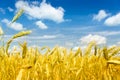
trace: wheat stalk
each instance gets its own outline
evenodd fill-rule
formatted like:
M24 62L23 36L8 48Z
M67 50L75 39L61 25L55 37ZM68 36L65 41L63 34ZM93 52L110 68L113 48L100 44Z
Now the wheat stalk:
M27 70L32 68L32 66L30 65L26 65L22 67L19 72L17 76L16 80L22 80L23 72L25 72Z
M103 50L103 54L105 59L108 60L109 59L108 54L107 47L104 47Z
M77 57L79 53L82 58L82 52L80 48L79 47L74 56L75 57L76 55Z
M31 33L33 31L30 30L26 30L28 31L22 31L14 35L12 38L13 39L20 37L25 36Z
M20 9L14 17L13 16L12 23L13 23L17 20L18 20L21 15L23 14L24 10L22 9Z
M22 44L19 45L22 47L22 58L25 58L26 57L27 49L27 42L25 42Z
M92 48L95 44L95 42L93 40L92 43L91 41L85 51L85 56L88 56L90 53Z
M20 37L30 34L32 31L30 30L26 31L22 31L16 34L10 39L8 41L6 45L6 54L9 55L8 52L9 47L12 41L17 38Z
M120 61L116 60L110 60L106 62L109 64L115 64L120 65Z
M3 35L4 33L2 27L0 25L0 35Z
M120 51L120 47L119 47L116 49L112 50L112 54L108 57L110 58L115 55Z

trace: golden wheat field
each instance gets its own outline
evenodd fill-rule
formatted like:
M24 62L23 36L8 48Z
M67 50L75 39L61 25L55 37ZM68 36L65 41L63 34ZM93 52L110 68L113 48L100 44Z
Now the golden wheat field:
M38 48L28 48L26 43L20 44L21 46L21 52L16 51L16 49L14 49L11 53L5 54L5 52L4 47L1 47L0 50L0 80L119 80L120 78L120 58L116 56L120 49L120 47L115 47L107 48L105 47L100 49L92 42L91 42L83 53L79 47L77 51L72 51L72 49L68 51L66 48L61 48L57 46L52 49L47 48L49 47L44 47L40 49ZM46 51L44 54L39 51L43 50L46 49ZM91 52L92 46L94 49L95 50Z
M119 46L114 46L109 48L102 46L104 47L101 47L97 46L95 42L90 42L84 51L80 48L79 48L75 51L72 49L68 50L67 48L56 46L52 49L46 46L47 47L38 48L34 48L27 46L27 42L21 43L19 43L20 49L18 52L16 47L10 52L9 53L9 48L13 40L20 37L27 35L31 33L31 31L27 30L29 31L22 31L16 34L7 41L3 47L1 44L0 51L0 80L120 80L120 58L118 54L119 54L120 48ZM17 20L21 15L23 12L23 10L20 10L15 16L13 19L11 24ZM0 30L0 35L3 36L3 32L1 27ZM44 50L47 50L43 53L41 52Z

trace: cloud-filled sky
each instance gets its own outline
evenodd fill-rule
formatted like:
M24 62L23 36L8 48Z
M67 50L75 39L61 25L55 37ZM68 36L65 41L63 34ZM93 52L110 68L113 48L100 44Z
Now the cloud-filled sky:
M0 0L0 24L2 27L4 31L6 41L11 36L16 33L23 30L32 30L32 34L28 36L21 38L17 39L16 42L25 40L27 41L29 45L45 46L49 46L52 47L56 45L65 46L65 47L69 47L84 46L82 45L87 44L91 41L95 41L99 45L110 45L108 46L115 45L119 43L120 43L120 0L91 0L42 0L10 0L12 1L6 0ZM24 12L22 16L17 21L10 25L11 21L13 17L20 8L24 9Z

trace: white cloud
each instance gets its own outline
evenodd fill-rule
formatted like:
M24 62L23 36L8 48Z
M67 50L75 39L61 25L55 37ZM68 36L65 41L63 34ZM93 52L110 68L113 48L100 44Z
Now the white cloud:
M119 13L115 15L110 17L105 20L104 24L108 26L116 26L120 25L120 13Z
M106 18L109 14L106 13L105 10L101 10L97 13L99 14L94 15L93 20L101 21L102 19Z
M0 8L0 12L3 14L5 14L5 10L2 8Z
M14 11L15 10L10 7L6 8L11 12L12 12Z
M118 47L119 45L120 47L120 42L119 40L116 44L112 44Z
M35 44L36 42L37 44L41 43L41 44L45 42L52 42L50 41L56 42L54 40L59 36L56 35L44 35L40 36L24 36L20 38L15 39L14 42L21 42L25 41L29 43ZM14 35L6 35L5 38L8 39L12 37Z
M39 28L43 29L47 29L48 28L42 21L38 21L35 23Z
M35 5L39 5L39 2L37 1L32 1L32 4Z
M38 38L45 39L53 39L57 37L54 35L44 35L41 37Z
M41 36L30 36L22 37L28 39L29 40L33 40L46 39L53 39L57 38L57 35L45 35Z
M29 36L24 36L16 39L15 38L14 43L18 42L16 43L21 42L27 41L25 42L30 43L31 43L33 46L36 42L38 46L40 42L43 46L46 45L42 43L47 43L53 42L54 44L55 40L60 36L58 35L47 35L35 36L27 35ZM13 35L6 35L4 36L5 38L5 42L9 40ZM51 44L52 44L53 43L51 43Z
M91 42L91 41L95 41L97 45L98 44L105 44L107 40L106 38L102 36L89 34L90 35L87 35L81 38L80 40L82 44L87 44Z
M64 18L64 9L61 7L56 8L54 7L50 4L49 4L45 2L47 1L43 0L43 2L38 5L31 4L31 5L26 1L20 1L16 2L15 6L16 6L17 9L22 8L25 10L25 13L32 17L36 19L44 19L51 20L58 23L65 21L64 20L63 16Z
M77 50L81 47L78 46L76 46L71 49L75 51Z
M39 36L33 35L35 36L28 35L30 36L24 36L20 38L24 40L26 40L24 39L30 40L34 41L33 42L37 40L49 40L47 39L51 40L49 39L54 39L63 37L63 35L57 34L53 35L43 35ZM6 35L4 37L9 38L14 35Z
M90 33L95 34L105 36L110 36L119 35L120 33L120 31L98 31L100 32L96 31L98 32L92 32Z
M72 42L67 42L69 41L65 42L65 46L70 47L71 47L75 44Z
M22 24L15 22L11 24L10 23L12 22L7 19L3 19L1 22L5 23L7 26L8 27L17 31L23 30L24 29Z

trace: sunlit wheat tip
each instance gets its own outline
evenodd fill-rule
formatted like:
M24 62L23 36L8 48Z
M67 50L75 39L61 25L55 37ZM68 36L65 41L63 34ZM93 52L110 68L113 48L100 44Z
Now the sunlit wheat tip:
M0 35L3 35L4 33L2 27L0 25Z
M18 33L13 36L13 39L23 36L30 34L32 31L30 30L26 31L22 31Z
M16 19L17 21L19 17L23 14L24 10L22 9L20 9L14 17L13 16L12 23L16 21Z

